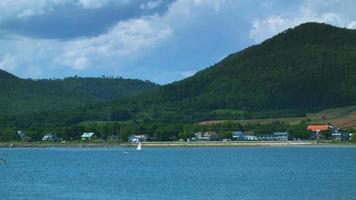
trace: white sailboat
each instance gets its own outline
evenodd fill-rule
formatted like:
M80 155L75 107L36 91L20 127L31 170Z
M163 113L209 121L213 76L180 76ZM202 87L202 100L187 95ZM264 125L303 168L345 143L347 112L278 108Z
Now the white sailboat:
M137 151L141 151L142 149L141 141L140 143L139 141L137 148L136 149Z

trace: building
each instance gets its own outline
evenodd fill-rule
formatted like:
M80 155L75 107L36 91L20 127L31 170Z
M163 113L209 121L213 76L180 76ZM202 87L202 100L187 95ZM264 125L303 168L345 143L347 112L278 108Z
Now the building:
M309 126L308 124L307 130L309 130L315 132L327 131L334 128L332 125L326 124L315 124L317 125L310 124Z
M288 132L274 132L272 135L273 140L280 141L288 141Z
M95 133L93 132L85 132L87 133L83 133L81 137L82 140L91 140L96 138Z
M232 135L232 137L234 140L243 141L256 141L259 139L255 136L253 135L248 135L245 133L241 131L234 131Z
M263 141L273 141L274 139L273 135L269 134L263 134L265 135L260 135L256 136L258 137L258 140Z
M258 141L258 138L256 136L252 135L246 135L245 138L245 140L250 141Z
M241 131L234 131L232 134L232 135L233 140L241 141L245 140L245 133Z
M219 138L218 134L214 131L207 131L203 132L198 132L194 134L194 139L200 141L215 141L219 139Z
M145 142L149 139L149 136L147 135L130 135L128 138L128 142L134 143Z
M51 134L47 134L43 136L42 141L56 141L60 140L60 139L57 134L53 133L49 133Z
M322 135L320 135L320 132L325 131L331 131L331 132L335 130L335 127L331 125L327 124L310 124L309 126L308 124L307 130L309 130L313 132L313 138L317 139L318 141L321 137L325 137Z
M353 139L352 138L352 133L347 132L342 130L335 130L331 132L331 136L334 141L349 140Z

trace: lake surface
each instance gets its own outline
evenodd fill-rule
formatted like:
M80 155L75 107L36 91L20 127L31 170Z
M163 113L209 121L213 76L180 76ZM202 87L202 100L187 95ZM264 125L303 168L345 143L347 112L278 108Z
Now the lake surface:
M296 199L351 200L356 199L356 147L306 147L260 148L144 148L142 152L137 152L132 148L12 148L0 149L0 157L7 159L7 165L0 165L0 199L8 200L69 199L73 200L128 199L150 199L154 200L187 199L199 200L240 199L252 200L261 199Z

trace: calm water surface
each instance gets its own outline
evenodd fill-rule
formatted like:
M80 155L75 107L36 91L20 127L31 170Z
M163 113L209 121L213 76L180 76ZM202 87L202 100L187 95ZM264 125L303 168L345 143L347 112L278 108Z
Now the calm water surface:
M0 157L6 158L8 163L0 166L0 199L11 200L65 199L78 200L94 199L98 200L115 199L150 199L154 200L187 199L205 200L234 199L254 200L259 199L296 199L351 200L356 199L356 148L352 147L343 148L323 147L296 147L292 148L146 148L140 153L131 148L34 148L18 148L0 149Z

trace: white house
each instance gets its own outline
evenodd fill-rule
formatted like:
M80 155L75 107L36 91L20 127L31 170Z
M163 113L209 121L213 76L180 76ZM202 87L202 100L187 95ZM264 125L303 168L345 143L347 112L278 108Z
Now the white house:
M95 138L95 133L93 132L85 132L87 133L83 133L81 137L82 140L90 140Z
M148 140L150 138L146 135L132 135L128 137L128 141L132 143L144 142Z
M207 131L203 132L198 132L193 135L195 135L195 139L201 141L215 141L219 139L218 134L214 131Z
M53 133L49 133L51 134L47 134L43 136L42 141L55 141L60 140L60 139L57 134Z

